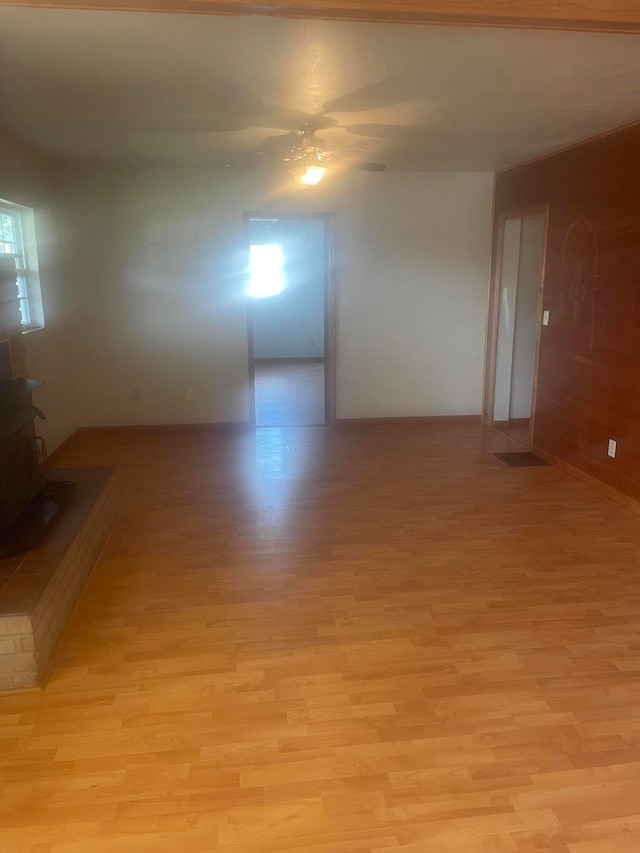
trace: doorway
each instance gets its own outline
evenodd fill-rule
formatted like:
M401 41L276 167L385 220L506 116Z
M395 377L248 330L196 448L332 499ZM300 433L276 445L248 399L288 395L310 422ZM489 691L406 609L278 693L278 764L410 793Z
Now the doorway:
M542 303L547 224L547 206L520 213L506 214L500 217L498 243L498 259L494 290L494 332L492 393L489 400L489 419L491 424L527 449L532 447L540 331L543 318Z
M335 397L333 214L272 214L252 213L245 216L249 255L248 298L248 322L250 411L252 423L258 427L326 424L334 421Z

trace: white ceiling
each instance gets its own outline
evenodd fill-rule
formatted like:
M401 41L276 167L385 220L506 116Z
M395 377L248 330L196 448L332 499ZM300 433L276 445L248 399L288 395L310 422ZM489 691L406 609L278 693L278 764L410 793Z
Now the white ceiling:
M271 164L271 158L255 153L259 148L284 154L289 142L269 138L294 129L305 116L322 114L322 123L334 125L320 132L330 147L360 148L369 157L398 170L495 170L640 118L640 35L292 20L6 8L0 9L0 122L45 150L67 157L98 161L252 167Z

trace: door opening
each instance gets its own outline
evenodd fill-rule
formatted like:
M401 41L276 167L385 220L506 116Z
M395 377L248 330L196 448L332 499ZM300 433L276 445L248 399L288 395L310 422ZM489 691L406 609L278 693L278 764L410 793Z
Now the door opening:
M333 216L329 214L278 214L245 214L248 243L249 271L247 288L248 302L249 383L251 420L255 426L315 425L333 422L335 394L333 243Z
M528 449L532 447L540 331L542 316L542 293L547 224L547 208L519 214L501 216L499 236L499 260L496 275L494 322L495 338L493 353L493 392L489 400L489 418L492 425Z

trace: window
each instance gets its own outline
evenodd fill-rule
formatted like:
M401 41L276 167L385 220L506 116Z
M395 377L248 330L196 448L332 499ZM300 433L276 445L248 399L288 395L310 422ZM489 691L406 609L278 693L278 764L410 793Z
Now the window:
M279 295L284 290L285 282L283 269L284 265L283 250L281 244L250 244L250 277L248 294L254 298L264 298Z
M0 200L0 255L11 256L15 264L21 324L24 332L44 326L42 312L37 255L35 239L35 222L33 210L23 206Z

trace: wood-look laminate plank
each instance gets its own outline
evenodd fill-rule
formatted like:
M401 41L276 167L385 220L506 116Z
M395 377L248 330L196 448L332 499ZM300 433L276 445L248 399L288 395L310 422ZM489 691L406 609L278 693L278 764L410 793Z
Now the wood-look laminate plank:
M116 465L124 511L63 642L45 690L0 695L0 849L15 853L218 851L222 853L423 853L427 851L556 851L584 853L640 849L640 609L639 518L553 467L515 469L502 465L491 453L514 448L507 437L473 424L414 424L338 429L310 427L243 432L94 430L79 433L57 458L60 465Z

